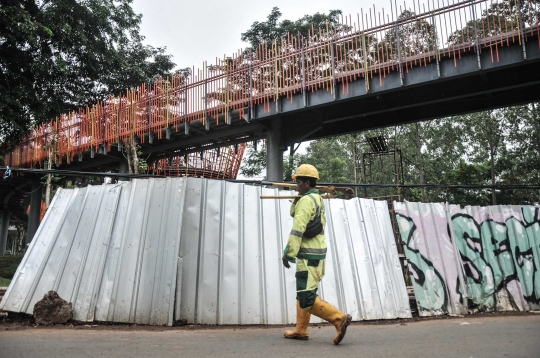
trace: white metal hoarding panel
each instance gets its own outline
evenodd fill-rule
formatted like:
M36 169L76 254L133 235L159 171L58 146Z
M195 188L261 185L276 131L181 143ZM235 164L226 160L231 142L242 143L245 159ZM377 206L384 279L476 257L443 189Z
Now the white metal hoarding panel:
M336 263L336 256L335 234L333 228L333 223L335 211L330 208L332 200L325 200L325 209L326 225L325 230L327 249L325 272L325 276L321 282L318 294L325 300L332 303L335 306L343 310L346 310L345 298L343 288L340 265ZM311 322L322 322L322 320L312 315ZM286 241L287 236L283 237Z
M195 323L196 319L196 305L198 285L199 257L199 247L200 235L202 231L201 226L201 212L204 212L205 192L206 184L204 180L187 178L185 205L182 218L182 227L180 243L179 256L182 261L182 271L181 286L177 288L180 292L180 296L177 295L176 299L180 299L180 310L176 312L175 320L184 320L188 323Z
M378 223L378 214L373 200L360 199L360 205L365 226L366 237L370 250L371 260L373 264L374 277L377 290L376 294L380 305L377 314L385 318L392 318L399 314L395 311L392 300L393 289L390 284L390 275L388 275L388 269L385 258L384 246L385 236L386 232L380 230Z
M144 240L143 231L147 224L148 212L148 205L154 180L135 180L123 189L130 191L130 195L127 213L121 213L127 216L123 223L122 240L118 260L116 263L116 271L111 301L111 309L109 310L111 321L129 323L135 321L137 298L137 293L139 286L141 257L144 252Z
M410 202L400 203L394 202L398 225L405 245L404 247L407 258L412 281L420 315L425 316L438 315L446 313L455 314L461 314L466 313L466 298L462 293L464 292L461 269L457 261L455 245L448 228L447 221L446 205L441 203L414 203Z
M281 313L281 323L288 324L296 322L296 279L294 273L296 267L292 264L290 269L285 269L282 264L283 251L286 245L290 233L292 229L293 221L290 211L292 200L288 199L279 199L279 206L281 236L275 244L277 250L272 260L267 260L273 265L279 284L279 291L275 289L267 290L268 294L268 300L276 300L277 294L279 292L279 297ZM276 195L286 196L291 195L291 191L276 191ZM316 323L322 321L317 317L312 315L311 322ZM270 318L269 323L273 323L280 324L279 320L271 320Z
M43 270L48 260L58 232L68 211L73 197L77 190L67 190L59 189L54 197L44 218L27 250L25 255L18 268L0 304L0 309L15 312L23 312L31 314L35 303L31 301L37 285L42 278ZM47 284L52 288L53 282L51 279Z
M385 201L374 201L375 206L377 213L377 222L381 235L381 240L379 244L379 251L381 251L386 267L386 293L392 297L391 304L393 303L393 315L402 318L410 318L411 314L408 297L401 264L399 260L397 248L388 208L388 203Z
M183 208L185 191L184 186L186 180L176 180L169 178L155 180L148 207L147 222L143 233L144 243L140 266L140 281L138 286L135 323L158 325L173 324L173 316L177 265L178 255L177 257L181 228L181 220Z
M101 284L99 288L94 316L94 319L98 321L113 321L113 316L116 300L117 283L119 272L122 269L119 264L124 240L124 231L128 217L131 194L132 182L124 182L116 186L120 191L120 195L117 204L114 221L108 248L105 259L105 266L101 280Z
M420 315L459 314L498 310L525 310L537 309L540 295L540 208L529 206L490 206L486 207L453 205L438 203L394 203L402 238L406 244L405 251L408 259Z
M365 319L377 319L384 318L382 311L381 298L379 294L378 278L385 273L377 256L376 248L371 238L380 239L373 237L378 233L373 228L372 218L369 214L376 214L365 207L367 203L363 199L351 201L345 201L344 205L347 215L347 222L349 229L349 256L352 263L356 279L360 284L360 294L362 298L361 305L365 305Z
M363 224L361 215L356 215L352 218L358 229L351 228L345 202L340 200L332 200L327 202L327 231L332 244L329 248L327 256L332 255L334 277L339 284L343 297L338 308L351 314L354 320L373 319L377 317L373 311L378 304L372 295L373 289L370 279L373 273L370 260L369 249L361 230ZM352 241L351 229L356 232Z
M481 220L471 207L465 207L468 213L481 224L480 228L484 247L495 246L497 255L486 254L493 250L484 250L486 263L492 268L495 286L500 286L500 281L505 282L505 289L496 289L496 304L498 310L517 310L521 311L538 310L540 306L540 207L522 206L490 206L485 209L490 220Z
M296 292L294 274L295 266L291 265L290 269L285 269L282 263L283 250L292 227L292 219L290 215L290 201L286 199L277 200L262 200L262 226L261 267L263 278L261 285L262 315L262 324L284 324L295 322L296 312L295 298ZM281 192L276 189L263 189L262 195L290 195L290 192Z
M196 305L197 323L206 324L215 324L217 320L218 300L218 282L220 262L220 247L223 241L222 236L222 215L225 209L222 205L222 188L226 182L214 180L205 181L205 200L201 206L204 210L204 214L201 218L201 226L199 246L198 285Z
M97 295L101 281L109 244L110 234L114 223L115 213L120 193L120 188L101 186L87 187L88 193L85 209L81 216L81 220L79 224L64 273L68 276L61 282L59 286L64 288L64 292L58 291L59 295L69 301L73 302L74 308L74 319L82 321L93 321ZM70 287L73 287L70 297L69 292Z
M57 231L47 256L42 262L40 275L41 277L34 282L35 287L27 297L25 312L32 314L33 309L33 305L42 298L44 294L50 290L54 290L61 294L60 290L64 295L67 290L71 291L72 287L63 287L59 288L67 261L81 217L86 201L89 192L88 188L75 190L71 203L63 220ZM66 297L69 301L70 294ZM71 271L68 275L74 274ZM43 234L48 235L48 233Z
M243 186L230 183L225 183L224 199L223 228L222 232L223 242L220 253L221 263L219 274L219 290L218 294L219 300L218 305L219 309L218 324L226 324L229 322L240 322L240 312L241 308L240 301L240 262L241 256L239 250L240 246L240 242L243 236Z
M287 270L282 266L281 255L292 226L289 200L261 200L260 195L288 195L292 192L213 180L171 178L138 180L118 184L59 191L37 234L3 302L5 309L31 312L34 303L50 289L56 289L62 297L75 303L75 319L86 321L94 320L159 325L172 324L174 320L203 324L294 324L296 317L295 267ZM399 264L388 215L376 201L347 200L326 200L328 253L326 271L319 293L325 299L353 315L355 320L406 317L410 316L403 279L397 275ZM313 317L311 322L320 322L319 318ZM44 249L34 250L40 244Z
M464 268L467 288L466 292L472 312L487 310L507 310L528 311L540 308L540 206L494 206L482 207L468 206L461 208L451 205L448 210L453 233L460 253L460 261Z
M183 209L184 184L186 180L157 179L148 181L137 180L119 185L90 186L84 189L60 190L54 200L23 262L25 266L30 261L32 274L25 276L24 265L19 269L20 282L16 276L12 287L18 291L18 282L26 286L24 295L20 294L10 297L24 297L19 303L5 308L32 313L33 305L49 290L56 290L60 296L74 304L74 319L84 321L98 320L160 325L173 324L173 316L181 213Z
M111 233L106 259L106 265L102 277L95 317L96 320L158 325L173 325L174 299L176 288L177 256L181 227L181 216L184 204L185 186L185 179L153 179L151 180L134 180L130 183L121 183L122 193L117 205L114 228Z
M251 186L246 186L244 192L244 201L245 205L244 216L244 231L241 240L241 254L240 286L241 324L261 324L261 297L260 293L263 276L261 269L262 222L261 209L262 203L259 197L261 193L259 188Z

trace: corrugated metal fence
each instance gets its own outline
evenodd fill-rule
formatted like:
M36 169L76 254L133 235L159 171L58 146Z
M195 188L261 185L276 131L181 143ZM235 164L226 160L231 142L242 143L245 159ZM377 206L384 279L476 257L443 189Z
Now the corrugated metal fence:
M261 200L259 195L279 195L278 190L221 181L191 178L140 179L116 185L91 186L81 189L62 189L58 191L2 302L0 308L8 311L32 313L33 305L50 289L56 290L62 298L75 303L74 319L84 321L107 321L159 325L172 325L174 321L203 324L286 324L295 322L295 280L293 270L286 271L281 264L281 253L292 224L288 200ZM347 200L326 200L328 255L327 272L320 289L321 296L351 314L355 320L410 317L408 299L398 257L386 202L360 199Z
M509 310L526 311L540 308L540 207L524 206L491 206L485 207L452 205L440 203L400 203L395 202L394 206L408 262L420 315L425 316L445 314L457 314L474 313L480 311Z

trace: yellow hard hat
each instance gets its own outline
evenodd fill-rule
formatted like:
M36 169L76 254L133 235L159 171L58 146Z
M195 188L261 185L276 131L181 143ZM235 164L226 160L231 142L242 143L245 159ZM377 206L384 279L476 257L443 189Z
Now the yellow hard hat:
M318 180L319 178L318 170L312 165L308 164L301 164L296 170L295 174L292 177L295 181L297 177L307 177L314 178Z

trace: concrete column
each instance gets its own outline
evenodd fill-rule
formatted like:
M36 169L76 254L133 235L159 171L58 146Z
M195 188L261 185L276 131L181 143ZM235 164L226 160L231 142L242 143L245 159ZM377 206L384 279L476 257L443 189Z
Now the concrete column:
M42 189L42 185L39 181L35 181L32 186L32 192L30 202L30 212L28 220L27 231L25 241L26 247L30 244L39 226L40 212L41 207Z
M128 173L129 171L128 167L128 163L127 159L122 157L119 162L119 173ZM130 179L126 177L119 177L118 180L121 181L129 181Z
M7 241L8 233L9 226L10 212L6 207L2 212L0 226L0 256L6 255L5 254Z
M282 143L281 119L278 118L273 121L272 126L272 130L267 133L267 169L266 167L267 179L269 181L279 182L283 181L283 174L284 170L283 165L283 153L284 149Z

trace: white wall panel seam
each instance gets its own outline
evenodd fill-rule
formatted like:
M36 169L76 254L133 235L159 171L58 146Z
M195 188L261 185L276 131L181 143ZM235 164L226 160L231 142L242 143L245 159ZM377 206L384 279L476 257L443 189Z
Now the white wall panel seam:
M121 194L121 187L118 187L118 191L115 196L114 207L113 206L114 213L111 218L105 247L100 258L100 262L98 266L100 269L97 276L93 289L93 293L89 307L87 321L93 321L95 317L95 312L97 304L97 298L99 294L100 290L100 283L102 282L105 269L106 265L106 259L108 256L109 249L111 248L111 240L117 213Z
M143 223L140 230L139 237L140 237L138 249L136 253L135 274L132 290L132 298L130 303L129 316L129 322L135 323L137 319L137 308L139 297L139 292L141 276L141 272L144 255L144 249L147 236L148 226L148 219L149 215L148 211L150 204L150 202L156 181L149 181L149 188L147 188L145 197L143 213Z
M199 312L200 307L199 306L199 292L202 285L201 283L202 277L200 276L201 266L203 263L203 245L206 217L206 196L207 182L204 181L200 183L201 185L201 194L199 210L199 218L200 222L199 227L198 243L197 256L197 269L195 291L195 296L194 319L194 323L200 323Z
M342 277L341 268L339 261L337 244L335 239L336 235L335 233L334 226L336 221L332 210L329 210L330 206L328 201L325 201L325 207L326 223L325 234L327 234L327 241L330 241L331 245L328 245L328 249L330 249L332 259L335 264L335 270L337 273L335 276L335 282L337 290L338 306L339 307L348 312L345 298L345 294L344 294Z
M384 299L382 295L383 288L380 285L380 279L384 279L384 277L380 271L381 266L380 257L378 257L377 247L376 244L378 240L381 240L380 233L375 225L374 226L375 219L374 215L376 215L373 204L373 200L369 199L360 199L362 215L366 240L368 244L372 273L373 271L375 294L377 299L376 304L378 307L380 316L384 317L383 303Z
M218 269L217 292L216 323L220 321L220 309L222 305L222 294L221 290L223 289L223 275L225 235L226 226L225 217L225 213L227 206L226 200L225 189L226 182L222 180L220 188L220 223L219 227L220 227L218 236L219 242L219 246Z
M281 199L276 201L276 232L279 234L274 243L276 245L278 253L283 253L285 244L288 240L288 235L284 235L283 233L288 231L283 222L281 214L285 212L290 213L290 208L286 207L289 202ZM280 294L281 298L280 313L281 323L285 324L287 322L288 314L287 309L289 301L287 295L285 275L286 274L285 269L280 261L281 255L276 257L271 257L272 262L277 262L278 269L277 273L280 284ZM278 191L278 195L283 195L290 194L290 191ZM270 293L266 292L266 301L270 297ZM296 306L296 300L294 296L294 300L289 302L294 302L294 306ZM265 260L268 259L266 254L264 256ZM291 271L292 267L286 271ZM265 316L268 317L268 311Z
M97 218L99 217L99 209L101 206L104 194L105 186L101 186L100 189L99 205L94 209L95 211L92 221L96 223L86 234L86 243L83 255L83 259L81 260L73 292L70 300L75 306L77 297L79 291L82 278L82 274L87 262L90 247L92 242L92 238L98 224Z
M66 264L74 241L72 239L66 248L60 264L60 268L58 276L53 285L52 290L57 291L60 284L65 273L66 268ZM82 214L84 211L89 193L87 188L84 192L84 197L77 220L77 224L68 228L68 232L73 233L69 236L73 237L77 231L79 227L82 218Z
M271 215L271 211L267 214L265 214L265 210L263 205L261 205L261 212L262 234L259 238L258 253L258 267L260 275L259 288L259 294L260 298L259 303L259 321L261 324L265 324L264 309L265 287L265 272L266 274L264 263L264 254L265 236L265 232L269 229L271 225L266 225L265 215Z
M362 305L362 291L360 285L360 272L358 266L357 256L355 250L353 242L353 236L351 231L354 224L351 225L351 221L349 218L350 214L347 209L345 201L342 201L342 223L346 236L346 240L353 279L354 287L356 298L356 302L359 307ZM355 202L354 208L356 212L356 217L360 219L358 222L361 233L363 225L365 229L365 227L362 219L363 217L362 213L358 211L359 207L357 206L357 202Z
M459 253L459 248L458 248L455 235L454 230L450 230L450 239L451 239L454 252L455 253L453 259L457 269L458 278L461 290L465 293L467 292L467 284L464 278L464 274L462 264L461 266L459 255L456 254ZM468 307L468 298L466 294L462 296L463 304L456 302L456 306L461 309L455 314L466 314L466 307ZM450 223L451 219L450 208L448 203L445 203L444 205L447 222Z
M125 186L122 191L129 190L129 195L126 214L125 215L125 220L121 234L121 239L119 243L118 253L118 257L115 266L114 277L112 277L112 289L110 299L110 303L108 309L107 320L113 321L115 315L116 309L118 302L118 288L120 284L120 268L122 267L122 263L124 255L124 248L126 244L127 229L130 224L128 219L130 218L133 210L133 206L136 184L138 182L134 181L126 184L126 188Z
M164 313L160 311L164 302L161 302L162 295L157 292L165 293L165 289L166 285L162 285L162 278L166 277L163 272L166 268L167 260L166 252L168 251L167 240L163 240L164 237L169 237L169 234L167 226L169 215L174 212L174 194L176 194L171 185L171 181L168 179L162 179L157 183L162 183L162 187L165 187L164 191L166 199L160 204L160 218L159 235L157 238L157 248L156 257L152 264L153 270L152 293L150 301L150 306L151 312L148 318L150 323L155 322L155 320L160 321L160 316ZM149 226L147 226L146 239L147 240L152 237L152 233L148 234Z
M237 306L238 316L238 322L241 323L242 321L242 309L243 303L242 296L242 292L244 288L242 284L243 281L242 278L244 274L243 256L244 245L246 233L245 226L245 213L244 209L245 195L245 186L241 186L239 192L239 207L238 209L240 214L238 219L239 235L239 239L237 247L238 273L237 283L238 287L237 292L237 298L238 302Z

